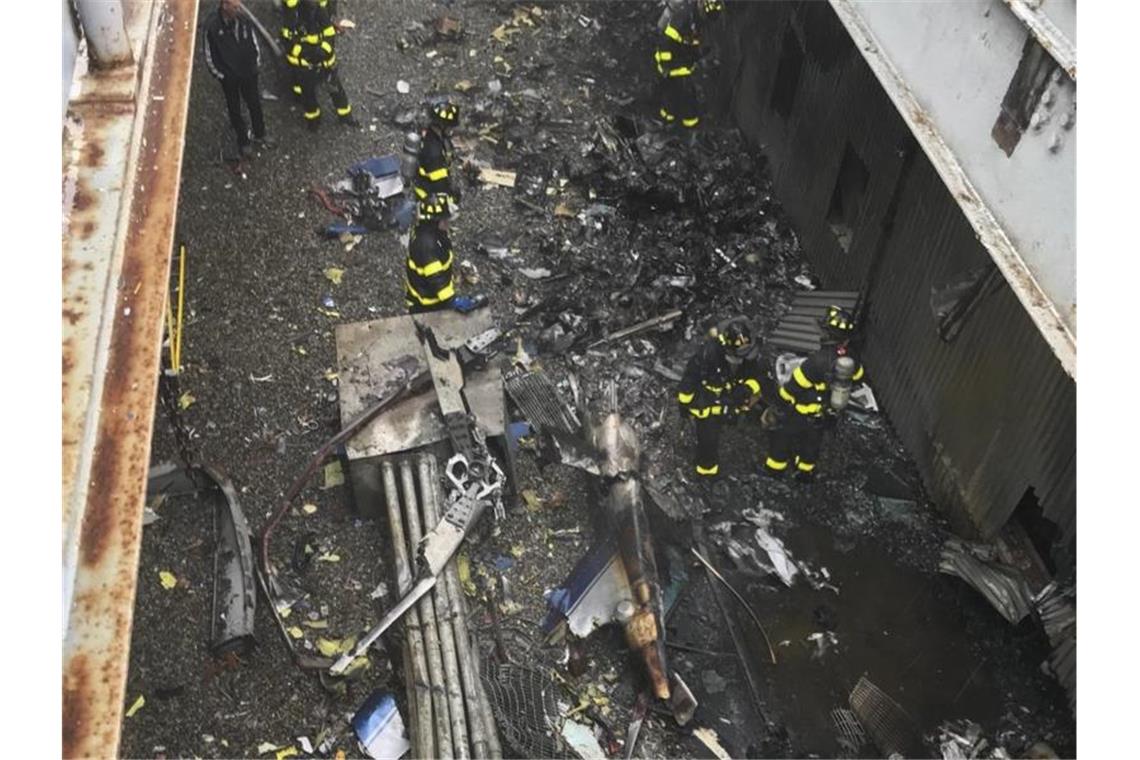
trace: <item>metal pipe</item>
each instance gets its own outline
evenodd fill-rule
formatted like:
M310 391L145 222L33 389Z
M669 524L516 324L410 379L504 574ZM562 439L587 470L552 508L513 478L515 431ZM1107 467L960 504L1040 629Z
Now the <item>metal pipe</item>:
M453 757L455 753L451 728L451 719L440 647L438 626L431 596L425 596L417 605L424 635L435 723L438 757ZM404 516L407 528L407 545L414 554L423 534L421 527L411 463L406 459L400 462L400 473L403 490Z
M413 706L411 718L414 756L425 758L439 756L435 749L431 691L428 676L422 632L417 610L412 609L404 616L405 652L405 671L409 688L409 703ZM391 535L398 593L402 595L411 587L412 582L394 470L391 461L383 461L382 466L382 480Z
M456 562L453 557L445 567L440 581L433 593L436 601L437 618L441 621L440 633L444 644L445 665L448 669L448 690L454 728L457 758L486 758L486 749L482 720L478 712L477 694L470 666L470 649L465 622L458 614L455 597L457 584ZM439 521L442 491L439 487L436 457L424 454L418 460L418 472L425 524L434 525ZM464 736L464 741L460 743L459 736ZM468 738L471 746L468 752Z
M465 596L458 578L457 561L453 558L445 570L445 582L454 605L457 624L456 636L459 643L460 661L464 668L464 688L467 695L473 746L480 731L474 724L480 723L482 737L486 744L485 754L479 754L479 749L475 748L475 758L487 757L493 760L502 760L503 753L489 699L482 681L480 671L480 650L469 629L468 623L469 619ZM432 456L428 461L428 480L434 489L436 506L443 503L442 489L437 460Z
M121 0L76 0L76 7L82 28L88 43L88 52L92 65L97 68L110 68L133 63L133 58L129 38L126 33L123 10Z

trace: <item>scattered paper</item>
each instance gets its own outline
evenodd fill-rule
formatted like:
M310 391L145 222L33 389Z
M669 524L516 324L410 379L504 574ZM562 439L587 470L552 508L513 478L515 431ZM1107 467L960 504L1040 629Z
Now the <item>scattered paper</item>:
M140 710L145 704L145 697L141 694L126 712L124 717L130 718Z
M302 751L308 754L313 754L313 747L310 741L307 736L302 736L297 738L297 742L300 744Z
M321 561L333 563L339 562L341 558L337 554L327 552L316 557L317 561Z
M296 639L300 639L304 637L304 633L300 627L296 626L293 626L288 629L289 635Z
M455 84L454 89L459 92L464 93L474 88L475 84L471 81L466 79L460 81Z
M551 270L544 268L520 268L520 273L530 279L536 280L550 277L552 274Z
M702 742L706 747L719 760L732 760L729 754L720 743L717 734L711 729L703 727L693 730L693 736Z
M520 494L524 502L526 509L531 512L538 512L542 506L542 500L534 490L526 489L520 492Z
M479 177L480 181L489 184L511 188L515 187L516 181L516 173L514 172L494 169L490 168L484 168L480 170Z
M163 588L169 590L175 588L178 582L176 576L170 572L165 570L159 572L160 582Z
M324 276L331 282L337 285L341 284L344 271L343 269L335 267L330 267L323 270Z
M316 644L318 649L324 656L329 657L349 652L356 645L356 636L351 636L344 639L335 639L319 638Z
M283 760L288 757L295 756L298 754L298 750L294 746L289 746L288 748L280 750L276 754L276 760Z
M324 476L323 489L329 489L344 484L344 476L339 459L335 460L325 465L323 472Z
M282 748L280 746L269 742L264 742L259 745L257 750L258 754L264 754L269 752L273 752Z
M301 508L304 514L309 515L316 513L318 509L317 505L310 503L304 503Z
M196 399L188 390L180 396L178 401L179 407L182 410L188 409L191 405L195 403Z
M403 80L398 80L396 84L396 88L398 92L402 94L406 94L410 92L410 86L408 82Z
M456 559L458 578L465 593L469 596L473 597L477 595L477 589L471 577L471 569L469 557L463 553L459 553Z
M335 24L340 29L355 29L357 25L352 20L346 19L342 19Z
M321 630L328 629L329 625L327 620L307 620L302 623L307 627L313 629L319 629Z

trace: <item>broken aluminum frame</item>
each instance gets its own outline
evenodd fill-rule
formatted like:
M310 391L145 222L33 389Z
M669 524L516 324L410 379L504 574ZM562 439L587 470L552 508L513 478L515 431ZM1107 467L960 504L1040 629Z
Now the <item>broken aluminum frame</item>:
M252 545L252 535L238 501L237 493L230 480L219 470L208 464L191 468L172 463L165 463L153 467L148 475L147 500L158 494L184 495L212 491L216 541L210 649L217 656L231 652L244 654L255 644L254 629L257 596Z

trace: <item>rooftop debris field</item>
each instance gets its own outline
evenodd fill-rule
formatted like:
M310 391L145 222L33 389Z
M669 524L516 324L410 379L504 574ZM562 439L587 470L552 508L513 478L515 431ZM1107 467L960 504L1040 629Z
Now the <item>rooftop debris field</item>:
M404 314L405 249L398 230L351 229L328 235L350 166L399 151L430 96L448 94L463 114L455 142L464 193L452 230L461 292L487 294L491 321L509 334L500 344L513 460L501 518L488 509L459 548L453 595L478 643L486 694L506 756L626 756L632 739L636 756L885 756L894 751L937 757L1017 755L1045 742L1063 756L1075 752L1075 725L1062 688L1038 666L1049 659L1049 639L1030 614L1012 623L989 600L982 563L1000 559L977 548L958 578L938 570L951 535L884 416L868 411L848 413L826 436L815 483L777 482L760 476L768 444L758 410L725 427L719 481L714 487L692 482L692 424L676 413L676 383L707 328L736 313L747 316L762 344L761 361L774 374L779 349L763 341L815 280L769 186L764 156L751 152L723 114L708 113L694 144L652 125L657 3L374 2L339 0L337 56L359 129L327 122L311 134L264 46L262 74L267 126L278 145L235 167L221 90L196 64L177 227L187 253L181 373L167 380L151 461L207 463L224 495L153 494L143 537L122 748L125 757L361 756L351 719L362 708L389 715L393 705L373 693L389 692L412 738L402 624L385 633L343 678L297 664L345 656L399 598L389 519L363 516L339 457L324 460L275 528L270 563L303 596L277 616L260 593L253 613L245 596L230 607L252 615L255 644L218 648L216 585L236 529L257 536L317 450L343 428L335 328ZM621 626L604 626L583 640L545 622L559 590L605 533L614 480L590 471L591 458L549 430L565 427L584 441L608 424L635 437L641 458L620 475L641 484L637 511L622 514L651 536L667 661L698 703L689 722L652 695L651 654L633 652ZM717 103L714 27L702 71L710 105ZM246 4L270 31L278 27L275 5L254 0ZM541 708L519 711L520 698Z

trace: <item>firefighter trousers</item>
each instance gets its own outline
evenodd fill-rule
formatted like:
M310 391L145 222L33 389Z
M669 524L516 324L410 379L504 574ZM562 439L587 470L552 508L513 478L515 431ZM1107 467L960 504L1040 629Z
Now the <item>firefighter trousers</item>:
M695 418L696 434L695 469L698 476L707 477L716 476L719 472L719 460L718 451L722 420L718 417Z
M250 134L247 130L242 110L241 103L243 99L249 111L253 138L263 139L266 133L261 102L258 77L256 73L249 77L240 78L231 73L221 80L230 123L237 135L238 146L244 147L250 143Z
M669 126L679 126L690 129L694 128L699 124L701 109L691 75L680 77L659 77L658 95L659 111L657 115Z
M778 427L769 432L769 453L765 462L766 469L776 474L791 470L809 474L815 470L821 447L823 431L820 427L807 420L786 419L782 421ZM797 413L791 411L789 415Z
M301 88L301 98L304 117L307 121L319 120L321 113L321 109L317 99L317 88L323 82L327 87L338 117L347 119L351 113L351 106L339 76L337 68L328 70L316 70L302 69L298 70L298 82Z

